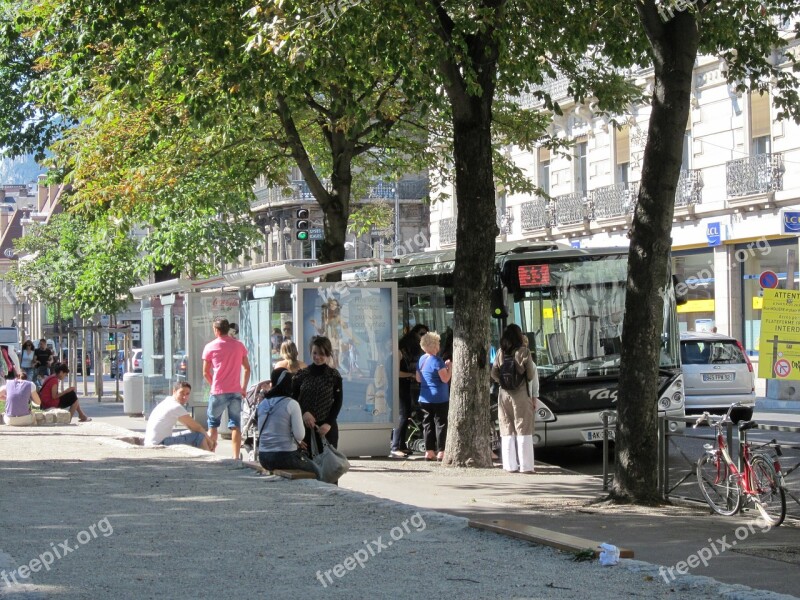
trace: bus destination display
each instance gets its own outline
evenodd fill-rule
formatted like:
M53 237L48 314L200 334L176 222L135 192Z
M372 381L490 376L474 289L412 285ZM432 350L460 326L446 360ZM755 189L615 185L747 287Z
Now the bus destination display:
M550 285L550 273L548 264L536 265L537 264L518 265L518 273L519 283L521 288L530 288Z

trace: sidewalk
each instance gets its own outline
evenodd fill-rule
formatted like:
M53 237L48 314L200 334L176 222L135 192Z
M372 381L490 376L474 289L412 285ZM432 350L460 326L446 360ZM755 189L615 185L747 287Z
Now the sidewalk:
M779 598L771 594L724 585L707 578L681 577L666 585L656 567L637 561L623 561L617 567L601 567L597 561L575 562L570 554L469 528L466 520L311 481L288 481L265 476L190 448L143 449L116 440L122 431L98 420L88 423L38 428L0 427L0 483L5 502L0 517L0 598L171 598L268 597L395 598L410 585L424 598L528 598L645 597L655 599L694 598ZM446 478L432 466L433 476L414 477L437 487L440 499L451 490L467 490L467 495L483 498L483 485L450 469ZM512 491L506 476L489 475L500 495ZM351 480L368 477L374 469L357 462ZM582 493L577 480L563 489Z
M778 598L724 584L741 584L794 595L800 587L798 528L790 523L765 533L750 517L725 518L708 516L706 511L680 507L652 509L586 505L602 495L600 479L538 464L537 475L508 474L498 469L450 469L420 460L356 460L339 488L308 481L285 482L263 477L194 449L140 449L115 441L121 432L108 424L128 422L143 432L144 419L122 416L122 404L81 400L84 409L94 418L93 423L24 431L0 426L0 484L7 501L0 519L0 568L9 571L90 526L108 517L115 534L96 538L52 567L32 575L37 591L49 597L211 597L229 595L231 578L237 581L235 593L289 597L329 594L335 597L397 597L397 590L406 589L411 574L418 592L432 598L532 597L537 598L633 597L672 598ZM632 549L636 559L611 568L572 561L569 555L497 535L468 529L464 518L484 520L512 520ZM368 558L371 562L349 573L345 559L384 537L416 513L420 506L427 529L412 530L395 547ZM325 589L316 576L345 563ZM676 564L698 562L688 576L677 575ZM15 516L14 505L37 517L34 523ZM68 510L53 512L53 497ZM0 580L0 598L11 589ZM673 567L671 572L638 561ZM427 510L445 511L455 517L441 516ZM695 575L715 577L722 584Z

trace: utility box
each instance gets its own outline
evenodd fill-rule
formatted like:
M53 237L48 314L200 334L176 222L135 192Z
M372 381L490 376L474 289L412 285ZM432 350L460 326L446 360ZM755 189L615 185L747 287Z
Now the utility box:
M144 376L140 373L125 373L123 376L123 410L126 415L131 416L142 416L144 413Z

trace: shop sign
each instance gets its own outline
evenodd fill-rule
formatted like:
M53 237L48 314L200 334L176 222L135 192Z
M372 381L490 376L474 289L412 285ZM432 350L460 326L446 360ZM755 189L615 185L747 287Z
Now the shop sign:
M800 291L772 289L765 289L761 319L761 331L759 341L759 364L758 377L773 379L800 380Z
M785 210L781 212L782 230L782 234L800 234L800 211L791 211Z
M709 246L711 247L720 246L722 243L721 226L721 222L711 222L706 225L706 234Z

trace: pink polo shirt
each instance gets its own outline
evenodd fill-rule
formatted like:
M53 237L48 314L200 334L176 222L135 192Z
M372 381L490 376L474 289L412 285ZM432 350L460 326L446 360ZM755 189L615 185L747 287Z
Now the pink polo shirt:
M210 393L214 395L229 393L242 393L242 366L243 360L247 355L247 350L243 343L229 336L222 336L208 343L203 350L202 359L211 363L212 369L212 383Z

